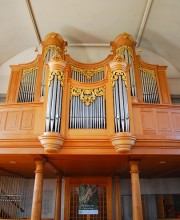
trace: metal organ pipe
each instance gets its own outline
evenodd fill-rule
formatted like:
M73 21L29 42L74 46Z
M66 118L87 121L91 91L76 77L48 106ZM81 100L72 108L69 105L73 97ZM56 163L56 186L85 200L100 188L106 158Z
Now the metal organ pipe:
M104 129L106 128L105 107L105 101L104 96L105 88L102 87L92 90L85 89L85 90L72 87L71 90L70 110L69 117L69 128L72 129ZM92 101L88 101L92 99L94 100ZM96 95L94 94L97 93Z
M86 104L85 102L81 100L81 95L87 97L93 95L91 94L79 94L77 91L77 94L73 96L71 93L69 120L69 128L74 129L85 129L83 128L92 129L105 129L106 127L106 115L105 104L105 100L103 96L97 96L94 101L90 104ZM71 67L71 76L73 80L83 83L91 83L100 81L104 79L105 71L105 67L94 69L82 69L72 66ZM82 92L84 91L80 89Z
M126 62L124 57L127 57L127 52L123 55L120 50L109 64L111 71L111 76L113 88L113 92L114 112L114 117L115 133L122 132L130 132L129 115L128 103L127 86L127 74L126 76L127 67L128 63Z
M50 87L48 93L48 99L46 117L46 132L60 132L61 118L62 99L62 93L63 91L59 81L57 78L57 76L55 76L50 85Z
M122 53L124 57L124 60L129 64L130 64L129 74L130 82L131 96L137 97L136 85L135 74L134 64L133 53L131 50L133 50L128 46L123 46L117 49L120 50Z
M43 66L42 77L41 86L40 93L40 97L44 96L45 89L46 83L46 77L47 71L46 64L48 64L48 63L52 58L54 54L54 53L59 52L61 51L60 47L59 47L55 45L51 45L47 46L44 57Z
M140 69L141 81L142 87L143 101L146 103L158 103L160 102L158 90L157 83L155 76L155 72L152 70L148 70L142 67Z
M71 67L71 76L73 80L75 80L79 82L86 83L91 83L100 81L104 79L104 77L105 67L95 69L85 70L87 69L82 69L72 66Z
M62 60L60 55L59 53L55 53L52 59L48 64L50 69L49 72L48 85L49 83L48 99L47 103L46 120L46 132L60 132L61 122L62 109L62 105L63 89L62 88L64 84L64 70L66 66L66 62Z
M36 85L36 80L38 68L37 66L29 69L26 69L22 70L22 78L20 84L19 90L18 93L18 97L17 102L32 102L34 101L34 97Z

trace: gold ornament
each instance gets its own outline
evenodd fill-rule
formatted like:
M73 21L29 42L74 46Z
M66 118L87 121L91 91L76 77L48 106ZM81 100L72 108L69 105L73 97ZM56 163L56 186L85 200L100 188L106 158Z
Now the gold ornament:
M80 96L80 100L86 105L88 106L92 103L93 103L96 98L96 97L101 96L103 96L105 99L105 86L104 86L102 87L101 87L93 89L83 89L72 87L71 86L70 98L72 99L73 96Z
M50 72L48 79L48 85L49 87L51 82L54 78L54 76L57 76L58 80L59 80L62 87L64 86L64 75L63 71L58 70L54 70Z
M114 70L116 71L112 71L111 79L112 81L112 85L114 88L115 82L118 78L120 76L122 76L122 80L123 80L126 87L127 87L127 77L126 72L125 72L121 70Z
M105 69L105 67L98 68L92 69L83 69L72 66L71 67L71 71L75 71L85 75L87 78L87 79L91 79L93 76L94 75L100 73L98 72L103 72Z
M23 69L22 76L22 80L24 78L26 74L28 74L32 73L32 72L37 70L38 68L38 66L33 67L28 69Z
M123 54L123 53L126 48L134 61L133 49L129 46L125 45L124 45L122 46L117 48L116 51L117 55L119 53Z
M150 70L145 68L141 66L140 69L140 71L142 71L146 73L151 75L154 79L156 79L155 72L154 70Z
M44 58L45 60L45 56L46 57L49 50L52 49L54 50L54 53L58 53L61 54L62 53L62 49L59 47L55 45L48 45L45 49Z

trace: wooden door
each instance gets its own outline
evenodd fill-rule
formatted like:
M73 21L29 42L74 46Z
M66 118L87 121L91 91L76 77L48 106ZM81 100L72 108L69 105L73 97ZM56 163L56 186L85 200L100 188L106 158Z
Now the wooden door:
M65 180L65 206L64 219L67 220L112 220L112 178L110 177L66 177ZM89 186L93 185L97 186L98 211L98 214L79 214L78 210L79 208L79 190L81 185L85 186L87 185Z

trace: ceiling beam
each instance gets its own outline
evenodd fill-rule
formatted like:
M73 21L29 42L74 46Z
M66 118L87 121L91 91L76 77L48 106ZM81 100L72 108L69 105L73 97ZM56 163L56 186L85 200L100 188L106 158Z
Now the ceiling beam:
M34 14L31 4L30 0L26 0L26 2L28 9L31 19L31 20L33 24L34 29L39 43L40 44L42 40L40 34L36 20Z
M146 25L147 21L151 8L151 7L153 0L148 0L145 8L144 13L142 18L141 23L137 36L136 42L137 42L136 46L139 47L143 33Z

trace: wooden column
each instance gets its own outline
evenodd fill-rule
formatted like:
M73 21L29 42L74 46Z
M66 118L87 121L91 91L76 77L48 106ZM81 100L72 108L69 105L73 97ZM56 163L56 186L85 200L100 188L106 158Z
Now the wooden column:
M31 214L31 220L41 220L42 204L43 185L43 174L44 164L45 164L44 160L38 159L39 160L35 160L36 167L35 174L34 190L33 195L32 209Z
M120 180L119 176L115 176L115 202L116 214L116 218L114 219L118 220L122 220L122 213L121 208L122 208L121 204L120 185Z
M55 205L54 220L60 220L61 214L61 176L58 175L57 177L56 188L56 196Z
M139 168L138 166L139 162L137 161L130 161L130 169L131 177L132 193L132 204L133 220L143 220L142 210L141 195L140 189L139 172Z

